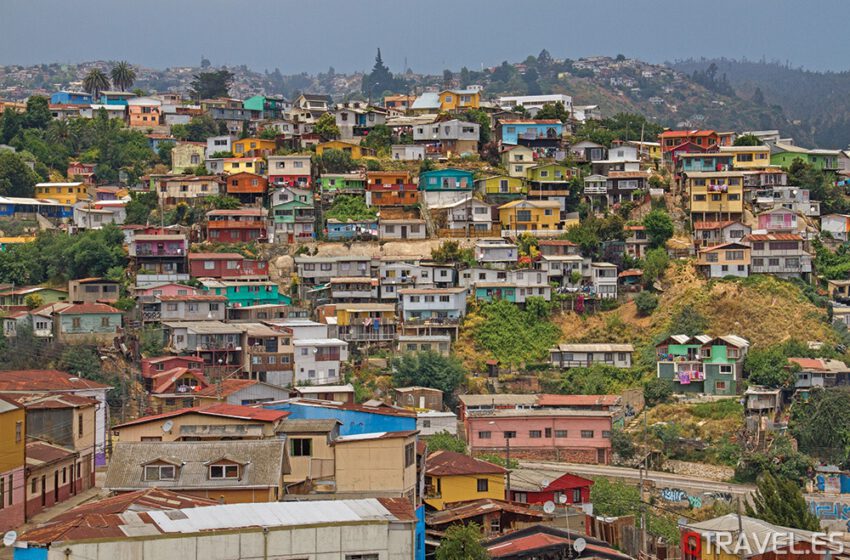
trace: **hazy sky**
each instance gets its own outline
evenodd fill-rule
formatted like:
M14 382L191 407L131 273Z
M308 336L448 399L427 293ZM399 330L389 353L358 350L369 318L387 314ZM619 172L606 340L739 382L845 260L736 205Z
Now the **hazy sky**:
M610 0L147 0L0 0L0 64L25 64L126 59L132 63L159 68L198 64L203 54L214 64L245 65L259 70L279 68L284 73L325 71L331 65L338 71L364 70L372 66L376 47L380 47L391 70L402 71L406 56L408 66L418 72L438 72L445 68L493 66L504 60L517 61L546 47L555 58L623 54L653 62L691 57L716 56L776 59L811 69L848 70L846 25L850 18L850 3L846 0L718 0L706 1Z

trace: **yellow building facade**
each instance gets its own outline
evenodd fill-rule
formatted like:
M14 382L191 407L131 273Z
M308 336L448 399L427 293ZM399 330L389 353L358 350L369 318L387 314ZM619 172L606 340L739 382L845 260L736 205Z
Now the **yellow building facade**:
M80 201L88 201L90 197L86 186L81 182L50 182L48 183L39 183L35 185L34 190L36 199L43 200L47 199L56 201L63 204L73 205Z
M560 203L553 200L518 200L504 204L498 208L500 221L503 229L519 231L539 231L543 230L556 232L560 230Z
M480 107L480 92L471 90L445 90L439 93L440 107L440 111L451 111L469 109L476 109Z
M693 172L686 175L685 185L688 190L691 219L695 221L700 220L736 220L741 218L743 211L743 172Z
M327 150L335 149L349 154L353 160L360 159L364 157L375 157L375 150L361 146L357 144L336 140L333 141L319 143L316 147L316 154L320 156Z
M733 156L732 165L734 170L745 170L762 169L770 166L770 157L771 155L769 146L721 146L718 151L723 154L728 154Z
M525 184L522 178L518 177L513 177L505 175L500 175L481 179L476 182L481 192L488 195L506 195L504 194L520 195L525 192Z

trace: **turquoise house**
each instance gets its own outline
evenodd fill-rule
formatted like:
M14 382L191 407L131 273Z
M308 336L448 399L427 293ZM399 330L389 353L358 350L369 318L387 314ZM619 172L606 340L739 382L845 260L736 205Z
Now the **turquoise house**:
M228 307L243 307L266 304L278 304L291 305L291 296L279 293L279 287L276 283L269 281L232 281L202 280L204 292L214 295L225 295Z
M504 300L513 303L517 303L517 288L513 285L509 285L502 282L480 282L476 284L474 293L476 300L489 303L498 300Z
M679 154L679 160L682 172L712 172L721 171L724 169L732 169L734 157L734 154L724 153L693 153L691 154Z
M54 333L60 342L93 341L111 343L122 325L123 311L102 303L81 303L70 305L54 312Z
M365 237L372 237L377 238L378 234L378 224L377 219L361 220L352 220L342 221L332 218L328 218L326 228L326 236L329 241L345 241L355 239L362 239Z
M450 168L446 169L428 171L420 174L419 179L419 190L429 192L454 191L471 191L474 187L474 177L472 172L459 169Z
M743 338L733 335L714 337L706 335L699 335L692 337L685 335L674 335L656 345L657 361L657 378L672 380L675 393L691 393L711 395L735 395L739 392L744 360L750 343Z

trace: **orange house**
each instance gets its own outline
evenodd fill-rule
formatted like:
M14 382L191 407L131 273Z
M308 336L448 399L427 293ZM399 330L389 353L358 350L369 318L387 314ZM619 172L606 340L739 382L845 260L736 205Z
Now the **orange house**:
M129 126L139 128L151 128L159 126L161 121L161 102L156 99L145 97L140 97L127 100L128 111Z
M254 203L258 198L261 199L265 196L268 188L268 180L263 176L247 172L233 174L228 176L226 180L226 189L227 195L237 198L244 203Z
M367 175L366 201L368 206L410 206L418 203L419 197L417 185L412 182L409 172L405 171L369 171Z
M715 148L719 145L719 137L718 133L712 130L667 130L658 135L659 140L661 144L662 153L670 152L683 144L690 143L700 147L704 150Z

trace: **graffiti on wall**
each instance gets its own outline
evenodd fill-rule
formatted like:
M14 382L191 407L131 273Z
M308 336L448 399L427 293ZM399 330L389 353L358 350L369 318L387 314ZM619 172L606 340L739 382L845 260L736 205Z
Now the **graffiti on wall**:
M810 511L820 520L823 529L841 530L850 532L850 503L832 500L821 497L807 499Z
M702 497L697 495L690 495L683 490L676 488L664 488L660 491L660 495L663 500L670 502L688 502L689 507L694 508L698 508L702 507Z

